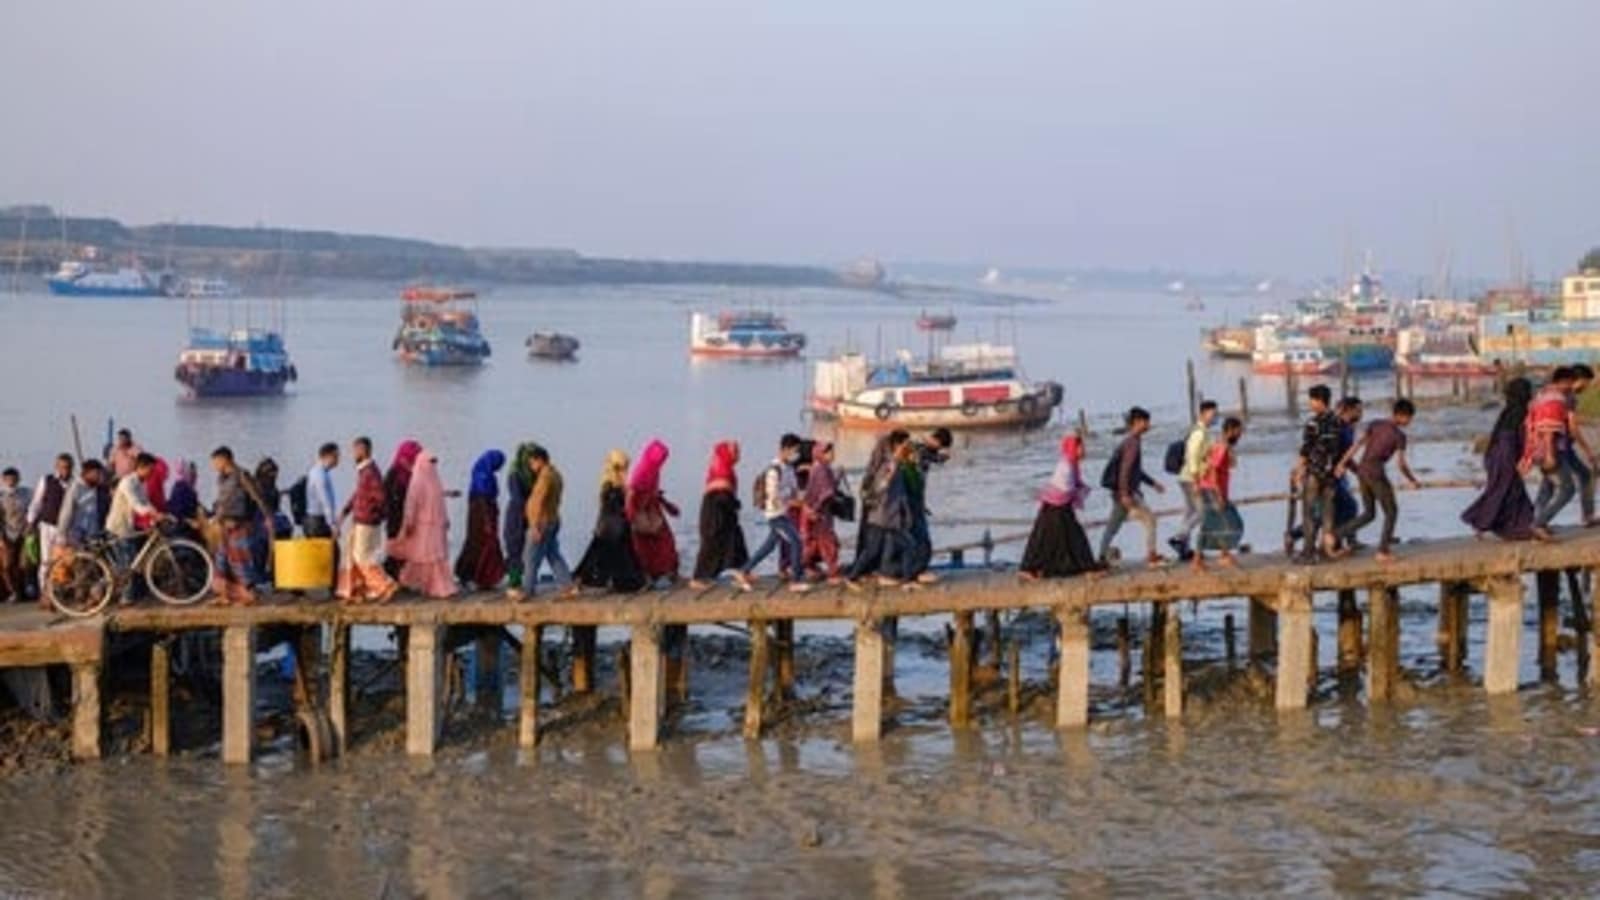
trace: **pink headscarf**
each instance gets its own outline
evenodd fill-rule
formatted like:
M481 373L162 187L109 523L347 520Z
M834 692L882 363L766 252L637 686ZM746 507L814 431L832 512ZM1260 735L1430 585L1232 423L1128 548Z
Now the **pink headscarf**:
M629 480L628 489L636 494L654 494L659 492L660 478L661 471L669 456L669 447L658 439L653 439L643 448Z
M1081 508L1089 492L1089 487L1082 479L1080 463L1084 453L1081 439L1076 434L1070 434L1063 438L1060 447L1061 457L1045 487L1041 490L1039 498L1042 503L1052 506L1067 506Z
M405 499L404 514L404 528L400 536L390 543L390 553L409 562L426 563L445 559L447 555L447 535L448 523L444 487L438 473L436 459L430 454L424 453L419 449Z
M706 490L723 489L736 492L737 488L736 466L740 456L740 447L736 441L723 441L715 445L706 476Z
M421 444L417 441L408 439L401 442L397 447L389 469L399 469L409 473L413 471L417 460L423 449Z

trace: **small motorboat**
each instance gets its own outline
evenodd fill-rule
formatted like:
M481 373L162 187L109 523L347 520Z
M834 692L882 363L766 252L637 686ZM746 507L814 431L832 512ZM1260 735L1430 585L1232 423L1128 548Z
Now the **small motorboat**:
M918 330L930 332L937 331L953 331L957 324L957 318L953 313L939 314L931 314L924 311L919 317L917 321Z
M534 358L563 361L574 361L581 344L578 339L570 335L553 332L535 332L525 340L529 356Z

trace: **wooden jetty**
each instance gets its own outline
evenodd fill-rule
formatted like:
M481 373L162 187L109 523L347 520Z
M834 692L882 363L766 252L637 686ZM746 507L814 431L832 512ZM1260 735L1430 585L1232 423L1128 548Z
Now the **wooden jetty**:
M1386 564L1360 557L1308 567L1278 555L1242 558L1240 568L1129 570L1099 578L1023 583L1011 572L959 572L929 589L742 593L725 588L513 602L496 593L447 600L354 606L283 598L248 608L127 606L91 620L55 620L37 609L0 611L0 667L64 664L72 669L74 754L87 759L101 754L101 689L109 634L137 631L162 636L202 629L220 630L223 661L223 760L248 763L253 751L257 632L269 626L320 626L333 632L326 677L316 688L335 746L342 746L348 723L350 627L405 626L406 749L412 755L431 755L440 737L446 630L453 626L517 626L521 628L519 745L532 748L538 740L540 677L537 649L548 626L622 626L631 630L631 643L623 671L630 749L648 752L660 742L668 684L681 676L664 665L663 630L675 626L739 621L751 625L751 671L743 730L748 738L760 736L769 661L792 643L772 640L768 628L799 621L832 620L854 623L855 662L851 738L861 743L880 737L886 668L892 675L893 649L883 624L899 616L952 615L950 719L959 728L970 721L974 613L993 610L1050 609L1061 627L1055 722L1061 729L1085 726L1090 718L1090 613L1098 606L1151 603L1158 623L1149 670L1165 674L1162 702L1168 715L1182 714L1184 695L1179 618L1160 614L1175 601L1249 600L1247 637L1250 658L1275 671L1277 709L1304 709L1316 667L1312 604L1338 599L1342 666L1352 616L1356 667L1361 657L1360 610L1354 597L1364 591L1367 617L1367 692L1372 703L1391 699L1399 676L1398 588L1437 583L1441 590L1439 642L1448 667L1459 668L1465 652L1468 598L1483 596L1488 609L1482 684L1490 695L1516 691L1529 574L1537 575L1540 655L1553 671L1558 620L1550 588L1562 573L1600 568L1600 531L1583 531L1550 543L1450 540L1404 545L1402 559ZM151 653L151 733L154 752L166 753L170 731L169 664L164 642ZM499 640L480 642L480 655L499 656ZM582 678L592 680L592 655Z

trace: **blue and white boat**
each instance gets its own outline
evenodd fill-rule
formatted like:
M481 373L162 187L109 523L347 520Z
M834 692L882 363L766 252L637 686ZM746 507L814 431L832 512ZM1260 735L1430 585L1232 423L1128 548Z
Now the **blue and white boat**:
M457 303L471 304L475 299L474 292L456 289L423 288L413 286L403 293L402 322L393 342L393 347L400 359L408 363L426 366L480 366L491 354L490 345L484 337L474 307Z
M127 266L112 270L99 270L82 261L68 260L63 262L57 272L46 280L51 294L75 297L112 297L129 298L162 296L164 292L164 278L155 278L138 266Z
M180 353L175 377L192 397L245 397L282 395L288 384L297 380L297 372L291 361L281 334L268 329L248 328L223 331L207 328L192 327L190 331L188 344Z

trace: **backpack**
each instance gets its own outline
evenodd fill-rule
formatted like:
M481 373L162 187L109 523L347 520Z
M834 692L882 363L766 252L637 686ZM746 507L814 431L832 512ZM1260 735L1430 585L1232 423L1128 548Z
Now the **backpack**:
M1121 461L1121 455L1122 449L1120 444L1107 461L1100 479L1100 486L1107 490L1116 491Z
M752 501L755 509L759 512L765 512L768 508L769 497L767 484L768 476L777 469L777 465L768 465L754 481L752 485Z
M1184 469L1186 458L1186 448L1187 438L1182 438L1169 444L1166 449L1163 464L1165 472L1172 475L1180 475Z
M288 499L290 508L290 515L293 523L297 525L303 522L306 516L308 503L307 496L307 478L302 476L290 486L285 493Z

